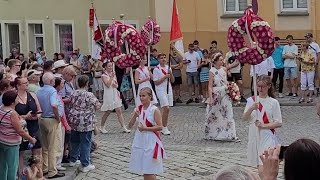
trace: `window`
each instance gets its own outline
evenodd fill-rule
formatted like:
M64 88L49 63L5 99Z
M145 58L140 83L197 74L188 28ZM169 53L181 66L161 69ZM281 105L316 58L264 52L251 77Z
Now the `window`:
M16 48L19 52L20 48L20 39L19 28L19 24L6 24L7 44L8 42L9 48L8 50L10 51L14 48Z
M247 5L247 0L224 0L224 7L225 13L241 13L247 8L248 4Z
M36 51L40 46L43 50L44 48L44 37L43 28L42 24L28 24L29 32L29 50Z
M282 0L281 4L282 10L283 11L307 11L308 5L308 1L306 0Z
M56 51L62 53L64 53L66 57L70 57L72 55L73 49L73 28L71 24L57 24L55 25L56 31Z

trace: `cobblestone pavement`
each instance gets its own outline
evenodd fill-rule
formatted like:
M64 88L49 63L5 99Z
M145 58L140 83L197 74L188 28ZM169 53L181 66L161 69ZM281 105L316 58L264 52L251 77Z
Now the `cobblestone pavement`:
M213 175L220 169L229 165L239 165L256 171L255 168L249 167L246 163L246 151L248 127L248 123L241 120L241 116L243 111L243 107L238 107L234 108L234 117L236 122L237 134L242 141L240 143L207 141L203 139L205 108L184 106L182 107L173 107L170 116L170 122L169 129L173 135L162 137L168 157L164 162L165 168L165 173L161 174L157 179L171 179L180 180L187 179L191 180L200 179L212 179ZM142 177L128 172L128 166L130 155L130 151L134 133L128 134L121 133L121 129L119 123L117 122L115 112L109 118L107 125L108 134L99 134L96 138L99 142L99 148L93 155L93 163L97 168L89 173L81 173L77 176L76 180L85 179L142 179ZM295 140L304 137L313 139L319 142L320 126L320 121L315 112L315 107L310 106L300 107L287 106L282 108L283 120L283 126L279 132L280 139L283 144L289 144ZM127 110L124 115L127 123L128 122L131 111ZM282 168L279 175L279 179L283 179ZM102 114L98 112L98 120Z

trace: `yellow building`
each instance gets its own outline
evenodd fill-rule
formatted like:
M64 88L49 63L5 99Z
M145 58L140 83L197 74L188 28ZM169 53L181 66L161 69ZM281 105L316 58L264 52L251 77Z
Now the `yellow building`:
M51 58L54 52L71 52L73 48L79 47L84 54L90 54L91 48L92 31L88 25L89 9L92 1L94 3L99 21L104 29L107 25L111 23L113 18L119 19L119 14L124 13L125 17L127 23L134 24L139 31L150 15L160 24L162 32L162 38L160 42L156 47L162 52L168 52L169 37L171 24L172 0L45 0L38 1L30 0L0 0L0 55L7 57L13 47L19 48L22 53L26 53L30 50L35 51L37 47L42 46L46 52L48 57ZM218 46L223 52L227 52L227 41L226 37L228 28L232 22L243 14L243 11L252 0L176 0L178 5L181 28L183 32L185 46L197 38L202 48L208 48L211 41L214 40L218 41ZM259 15L271 25L276 35L282 38L289 34L293 35L295 39L303 39L306 32L312 32L317 41L320 37L320 21L315 17L320 17L320 0L258 0L259 8ZM244 73L245 84L249 86L248 67L246 67Z

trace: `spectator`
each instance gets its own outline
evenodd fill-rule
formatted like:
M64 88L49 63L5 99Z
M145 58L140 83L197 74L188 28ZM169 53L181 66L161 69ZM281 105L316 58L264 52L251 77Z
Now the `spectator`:
M21 67L19 72L17 72L17 75L20 77L27 77L28 66L28 62L26 61L20 61L22 62Z
M14 80L17 76L18 71L19 72L21 68L21 64L20 60L14 59L12 59L8 61L8 66L10 69L6 76L6 80L7 79L11 81L15 81Z
M42 47L38 47L37 50L36 56L37 62L38 64L43 65L44 61L43 61L41 53L43 50L43 48Z
M81 75L78 79L79 89L74 92L70 97L72 106L68 117L72 129L71 134L71 143L70 162L70 166L75 166L75 163L80 155L80 160L82 167L79 169L83 172L87 172L91 170L95 169L95 166L91 164L90 151L91 144L93 131L95 127L96 122L95 117L95 112L99 109L101 105L96 97L92 93L87 91L89 82L89 77Z
M46 61L43 66L43 74L47 72L53 72L52 67L53 69L53 63L55 62L51 61ZM39 84L42 88L43 86L44 85L42 80L42 76L41 75Z
M61 121L61 135L60 148L64 150L63 151L59 156L57 160L57 170L59 171L63 171L67 169L64 167L62 167L62 162L64 158L67 159L68 153L67 149L69 141L65 141L68 140L70 135L71 129L67 121L65 113L65 109L62 97L61 96L59 93L64 87L64 81L62 78L56 77L55 79L55 83L54 87L57 91L58 92L59 100L58 109L62 112Z
M199 98L198 100L199 92L199 86L198 88L199 82L199 75L197 70L199 65L201 61L201 59L198 53L195 52L194 46L193 44L189 44L189 51L185 53L184 62L184 64L187 64L186 72L187 74L187 80L189 88L189 100L187 101L187 105L188 104L194 101L197 103L199 103ZM195 94L196 98L193 97L193 90L195 90Z
M65 174L57 171L56 165L56 161L61 151L59 144L61 143L61 134L60 117L62 116L62 112L58 110L59 101L56 89L53 86L55 82L53 73L48 72L43 74L43 80L44 86L37 92L37 96L39 100L41 107L43 111L39 122L43 145L42 143L43 151L42 155L43 157L43 171L45 174L48 173L48 178L56 178L65 176Z
M103 63L99 60L94 60L94 62L92 66L93 78L94 76L93 81L93 83L96 97L100 100L102 100L103 83L101 77L101 76L103 72L103 66L102 68Z
M150 58L150 66L152 70L152 72L154 68L159 64L159 60L157 58L158 54L157 49L153 48L151 51Z
M284 180L301 180L303 179L307 180L311 180L319 179L319 175L320 159L320 145L314 141L309 139L299 139L288 146L284 154ZM266 149L263 156L260 157L264 165L262 176L263 180L276 180L279 170L279 163L280 145L275 148L276 149L272 148Z
M10 54L9 59L19 59L19 54L20 56L19 50L16 48L12 48L11 55Z
M199 41L198 40L194 40L193 44L194 46L194 50L199 54L200 58L203 58L203 51L202 53L203 49L201 49L199 45Z
M279 98L283 98L283 90L284 72L284 61L282 57L283 49L285 48L280 44L279 40L281 39L278 37L276 37L274 38L275 42L275 49L273 53L272 52L272 57L274 61L275 67L273 75L273 79L272 79L274 87L276 88L276 84L279 78L279 92L278 96Z
M27 78L25 78L17 77L14 82L14 85L18 93L18 97L17 100L18 102L15 107L16 112L27 122L26 126L30 136L31 136L37 139L37 143L33 146L32 151L32 155L40 158L41 156L41 150L40 133L38 121L41 115L38 113L41 113L41 107L40 107L38 99L34 93L31 93L27 92L28 86L28 82ZM23 162L24 155L24 151L28 150L28 146L29 142L24 140L20 145L19 164L19 176L21 176L24 163Z
M216 53L220 53L223 54L221 50L219 50L217 46L218 44L216 40L214 40L211 42L210 51L209 49L209 54L212 55Z
M33 66L32 64L31 69L36 70L42 72L43 72L43 69L41 65L37 64L34 65ZM47 63L46 61L45 65Z
M41 51L40 54L43 61L44 64L47 60L46 54L45 51ZM41 65L43 65L42 63Z
M52 70L56 71L55 72L55 76L58 77L62 78L63 71L66 66L68 66L68 64L66 64L64 60L59 60L55 62L54 62Z
M23 53L20 53L18 57L18 58L21 62L25 61L25 58Z
M90 60L91 56L89 55L87 56L83 56L83 61L81 69L82 74L88 76L89 80L89 91L92 89L90 88L93 83L93 78L91 72L92 64L91 66Z
M296 59L299 59L301 62L301 76L300 81L301 79L301 99L300 97L299 103L301 103L305 101L305 97L309 95L309 99L307 101L307 103L309 103L313 101L312 96L314 91L314 87L315 67L315 61L314 56L313 56L311 51L309 50L308 49L309 44L307 43L303 43L301 46L301 53L299 57Z
M286 38L288 45L285 45L283 51L282 56L284 60L284 77L287 83L287 86L289 91L290 92L286 95L289 96L297 97L297 73L297 66L296 59L295 59L298 54L298 47L294 44L293 43L293 37L292 35L288 35Z
M225 64L227 69L229 69L228 74L227 80L230 82L234 82L238 85L240 92L241 96L241 100L242 102L246 102L246 100L244 97L243 88L243 84L241 70L242 72L241 64L238 59L234 59L236 58L231 54L230 50L226 55L225 60Z
M27 76L29 83L28 88L28 92L37 93L37 91L41 88L39 84L41 75L42 75L42 72L41 71L33 70L34 69L27 71Z
M234 166L230 167L224 168L217 173L213 179L216 180L260 180L259 176L258 176L254 173L249 170L239 166Z
M64 53L59 53L58 56L58 60L66 60L64 59L65 57Z
M208 87L209 75L210 65L211 59L210 59L208 50L204 49L203 52L203 57L199 66L200 68L200 80L202 92L204 98L202 99L202 103L205 103L208 97Z
M13 89L15 87L12 87L13 83L6 79L2 79L0 82L0 106L3 105L2 101L2 97L5 92Z
M37 59L36 61L35 53L33 51L29 51L29 55L28 53L29 59L29 63L33 65L36 64L37 64Z
M59 60L58 58L59 54L58 53L54 53L53 58L54 63L55 62Z
M27 140L33 144L36 144L37 140L29 135L23 128L26 124L26 122L20 118L18 114L15 110L17 95L17 91L11 90L4 93L2 98L3 102L3 106L0 107L0 157L1 161L0 162L0 180L15 180L17 173L19 161L19 145L21 142L21 137Z
M180 85L181 87L182 81L182 77L181 70L183 67L182 57L178 54L174 48L172 48L172 56L169 58L171 62L171 67L173 71L172 72L175 80L174 81L172 84L173 88L174 104L177 103L182 103L181 96Z
M72 53L72 58L70 59L70 63L74 68L76 71L77 75L80 75L82 70L82 64L83 60L82 63L78 58L78 57L77 53Z
M75 53L77 56L76 60L77 59L78 59L81 65L83 63L84 59L84 55L80 53L80 48L76 48L73 53ZM71 62L70 63L71 65Z

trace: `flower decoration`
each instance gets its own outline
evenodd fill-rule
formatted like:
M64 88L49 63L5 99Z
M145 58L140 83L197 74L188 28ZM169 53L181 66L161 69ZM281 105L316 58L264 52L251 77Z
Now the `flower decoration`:
M141 33L142 40L143 40L145 44L149 46L157 44L160 40L161 35L160 32L160 26L153 20L149 19L142 28Z
M232 82L228 84L227 88L227 92L230 98L235 104L240 103L241 97L240 90L237 84L233 82Z
M108 59L110 59L120 68L125 68L134 66L139 64L140 58L145 56L146 50L145 44L140 35L134 27L130 25L124 24L118 21L114 21L107 29L105 32L106 34L106 50ZM125 53L127 51L120 48L127 48L124 46L128 46L129 52Z

